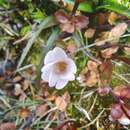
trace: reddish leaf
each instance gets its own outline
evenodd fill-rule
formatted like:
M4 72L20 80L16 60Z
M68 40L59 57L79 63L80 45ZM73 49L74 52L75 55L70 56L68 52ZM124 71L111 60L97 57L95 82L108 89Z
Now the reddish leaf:
M94 35L96 30L91 28L90 28L86 30L85 34L84 34L86 38L92 38Z
M67 22L67 23L60 25L61 30L69 33L73 33L75 31L75 27L74 23L70 22Z
M41 105L37 106L36 111L36 116L38 117L42 117L48 109L48 105L46 104Z
M67 15L63 10L60 10L56 12L55 15L56 19L58 22L63 24L68 22L69 21L69 17Z
M108 18L108 21L110 25L114 25L115 21L118 19L118 15L114 12L111 12Z
M127 118L128 117L130 120L130 106L122 104L121 106L123 111Z
M87 27L88 23L89 25L89 21L88 17L84 16L76 16L75 19L75 23L76 27L80 28L78 29L82 29L86 27Z
M123 110L122 112L121 105L119 104L114 104L113 106L112 104L111 113L111 117L115 120L119 119L119 117L120 119L123 114Z
M101 53L102 57L107 58L111 58L113 54L117 52L119 48L118 46L114 46L109 48L108 48L101 51Z
M65 92L63 96L62 97L60 96L57 97L55 101L55 103L58 109L62 111L66 111L64 110L66 109L68 104L70 101L70 96L68 92Z
M124 47L124 50L126 54L130 54L130 47Z
M127 88L123 88L120 93L120 96L123 98L130 99L130 87L125 87Z
M110 33L110 37L116 37L116 38L120 37L124 34L126 30L128 25L125 23L120 23L114 27L111 31Z
M109 60L106 61L100 65L100 69L99 67L100 72L100 76L102 85L105 86L111 81L112 77L113 65L111 61Z
M0 130L16 130L16 127L14 123L8 122L6 123L2 123L0 126Z

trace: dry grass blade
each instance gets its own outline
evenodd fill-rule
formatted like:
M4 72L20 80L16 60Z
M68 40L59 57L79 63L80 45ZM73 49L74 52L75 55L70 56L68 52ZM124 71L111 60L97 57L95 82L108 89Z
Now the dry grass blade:
M54 22L53 17L49 16L38 26L38 30L36 32L32 32L31 37L23 51L23 52L18 63L17 69L19 69L27 55L30 49L34 43L37 37L38 37L42 30L47 28L56 24L57 23L53 22L53 20Z
M88 120L91 121L90 115L89 114L85 109L78 105L75 105L75 106L79 111L83 113Z
M93 124L100 118L103 113L104 113L105 109L103 109L97 116L96 118L86 125L79 128L81 129L86 128L92 125Z

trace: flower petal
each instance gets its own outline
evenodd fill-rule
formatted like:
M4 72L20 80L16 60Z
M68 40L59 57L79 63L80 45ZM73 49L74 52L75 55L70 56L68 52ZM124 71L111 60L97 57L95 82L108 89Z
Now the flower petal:
M56 84L59 78L59 76L57 74L56 75L54 71L51 71L49 78L49 87L54 87Z
M48 64L54 61L54 57L52 49L51 51L49 51L46 55L44 59L44 64Z
M44 60L44 64L48 64L54 62L60 61L61 60L65 60L63 59L67 58L67 56L64 50L58 47L55 47L55 48L47 53Z
M69 75L63 75L59 76L62 78L60 79L71 81L75 80L75 75L71 73L67 74Z
M123 117L119 119L118 118L119 123L123 125L130 125L130 121L127 117Z
M66 61L68 65L68 71L74 73L78 72L77 71L77 68L75 63L72 59L68 58Z
M41 77L43 80L48 82L49 81L49 77L52 70L52 64L48 64L48 65L43 66L41 70L42 74Z
M56 85L56 89L61 89L65 87L67 85L68 81L69 80L65 80L59 79Z
M82 29L86 27L87 27L88 23L89 25L89 21L88 17L84 16L77 16L75 19L76 27L80 28L78 29Z
M55 15L56 19L58 22L63 24L64 23L68 22L69 19L67 15L63 10L60 10L56 12Z
M69 22L66 23L61 25L60 24L60 28L61 28L63 32L72 33L75 31L75 25L73 23Z

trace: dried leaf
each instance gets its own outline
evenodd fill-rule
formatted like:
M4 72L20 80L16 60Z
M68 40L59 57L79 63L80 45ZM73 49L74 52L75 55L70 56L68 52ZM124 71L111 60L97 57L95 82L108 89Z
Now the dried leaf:
M20 76L16 76L13 80L14 82L18 82L22 80L22 77Z
M48 109L48 105L47 104L44 104L37 106L36 111L36 115L37 117L41 117L45 114Z
M112 78L112 74L113 68L114 67L111 61L109 60L108 60L104 62L100 65L99 69L100 73L100 78L102 86L107 86L107 84L109 84Z
M66 91L63 96L62 96L67 103L71 102L70 101L70 96L68 91Z
M65 111L69 102L70 102L70 96L68 92L65 92L63 96L62 97L60 96L57 97L55 101L55 103L58 109L62 111Z
M98 81L98 74L97 73L93 71L89 71L86 77L85 85L89 87L91 87L95 86Z
M6 123L2 123L0 126L0 130L16 130L16 127L14 123L8 122Z
M113 54L114 54L118 51L119 47L118 46L114 46L112 47L111 47L101 51L101 54L103 58L111 58Z
M21 109L19 114L22 119L26 119L29 115L30 114L30 110L27 108L21 108Z
M84 86L92 87L96 85L99 79L99 75L97 67L98 67L98 64L93 61L90 60L89 62L88 60L87 67L84 69L83 70L78 78L79 82L82 83L83 87Z
M85 35L86 38L92 38L94 35L96 30L91 28L90 28L86 30Z
M118 16L115 12L111 12L108 18L108 21L110 25L113 25L117 19L118 17Z
M29 84L28 80L24 80L22 83L21 81L22 87L24 91L28 89L29 85Z
M47 97L47 100L50 101L55 101L56 97L55 95L51 95Z
M99 36L101 36L95 40L96 44L96 46L100 46L105 44L106 43L106 39L108 39L109 33L108 31L104 31L106 32L101 32Z
M115 37L113 38L119 38L125 33L128 26L126 23L120 23L114 27L110 32L109 37L111 38Z
M89 70L96 71L97 71L98 64L96 62L89 60L87 64Z
M124 49L126 54L130 54L130 48L129 47L125 47Z
M123 91L121 90L127 87L124 85L118 85L120 86L116 86L114 89L114 93L118 96L121 96L120 92Z
M120 91L120 96L123 98L130 99L130 87L126 86L126 88L122 88L121 93Z
M70 53L74 53L75 52L77 48L76 44L72 43L68 43L67 48L67 49Z
M108 14L106 13L99 13L97 16L97 20L100 26L101 25L102 25L106 23L108 18Z

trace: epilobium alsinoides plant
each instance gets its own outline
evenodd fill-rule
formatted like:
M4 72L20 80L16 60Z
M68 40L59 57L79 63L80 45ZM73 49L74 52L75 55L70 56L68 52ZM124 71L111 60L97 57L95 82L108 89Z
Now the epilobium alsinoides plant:
M41 70L42 72L42 76L41 76L44 81L48 82L50 87L56 87L56 89L61 89L65 87L69 81L71 81L75 80L75 74L77 70L75 62L70 58L67 55L64 50L58 47L55 47L55 48L47 53L44 60L44 65Z

